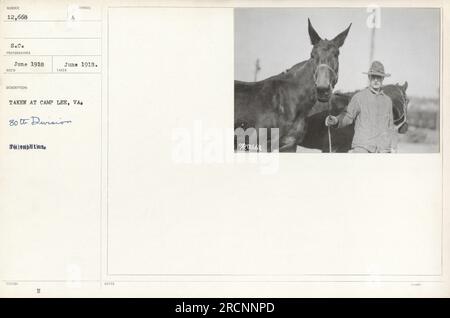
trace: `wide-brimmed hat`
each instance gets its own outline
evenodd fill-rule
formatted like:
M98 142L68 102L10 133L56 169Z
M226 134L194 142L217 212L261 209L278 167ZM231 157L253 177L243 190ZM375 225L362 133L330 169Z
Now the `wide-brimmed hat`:
M373 61L368 72L363 72L363 74L380 76L384 77L388 77L392 74L386 73L385 73L383 64L382 63L378 61Z

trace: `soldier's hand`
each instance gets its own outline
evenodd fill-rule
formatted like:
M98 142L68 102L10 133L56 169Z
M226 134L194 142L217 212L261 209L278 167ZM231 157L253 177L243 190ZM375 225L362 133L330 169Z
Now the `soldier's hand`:
M327 126L334 126L338 124L338 120L337 117L330 115L326 117L325 124Z

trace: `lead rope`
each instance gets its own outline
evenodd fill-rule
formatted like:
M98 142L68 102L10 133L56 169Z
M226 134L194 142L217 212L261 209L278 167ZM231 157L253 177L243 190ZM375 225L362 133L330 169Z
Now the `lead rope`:
M333 152L332 151L331 134L331 128L328 124L327 129L328 127L328 135L329 149L329 153ZM331 115L331 96L328 102L328 115Z

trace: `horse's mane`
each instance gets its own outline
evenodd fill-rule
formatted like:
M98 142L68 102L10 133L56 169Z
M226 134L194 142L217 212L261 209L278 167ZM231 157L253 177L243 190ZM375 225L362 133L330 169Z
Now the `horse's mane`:
M308 62L311 60L306 60L301 62L300 62L294 65L290 68L288 69L284 72L281 74L285 73L294 72L292 71L297 71L301 68Z
M253 82L247 81L243 81L235 80L236 85L237 84L244 85L256 85L275 80L284 80L287 74L292 74L290 73L296 72L302 68L306 63L310 61L311 60L305 60L294 65L288 69L276 75L266 78L262 80Z

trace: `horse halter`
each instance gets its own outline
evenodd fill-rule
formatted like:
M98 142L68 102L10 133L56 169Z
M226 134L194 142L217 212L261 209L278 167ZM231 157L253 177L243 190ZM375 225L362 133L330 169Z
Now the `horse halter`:
M338 76L334 69L326 63L322 63L317 66L314 73L313 78L316 85L317 77L318 70L322 67L324 67L331 71L334 77L334 81L332 85L330 82L329 88L332 93L334 86L337 82L338 80ZM332 148L331 131L330 126L328 126L328 140L329 150L330 154L332 152ZM328 100L328 105L329 113L331 110L331 96Z
M405 96L405 95L401 89L397 87L396 87L400 92L400 94L402 98L402 102L403 114L396 120L397 122L400 121L400 123L399 124L395 124L395 119L394 121L395 129L398 130L402 125L406 123L407 119L407 111L408 101Z
M320 68L324 67L331 71L331 72L333 75L335 80L334 82L335 84L338 80L338 76L334 69L332 67L325 63L318 64L314 72L313 78L315 83L316 83L317 79L317 74ZM330 84L330 88L335 85Z

